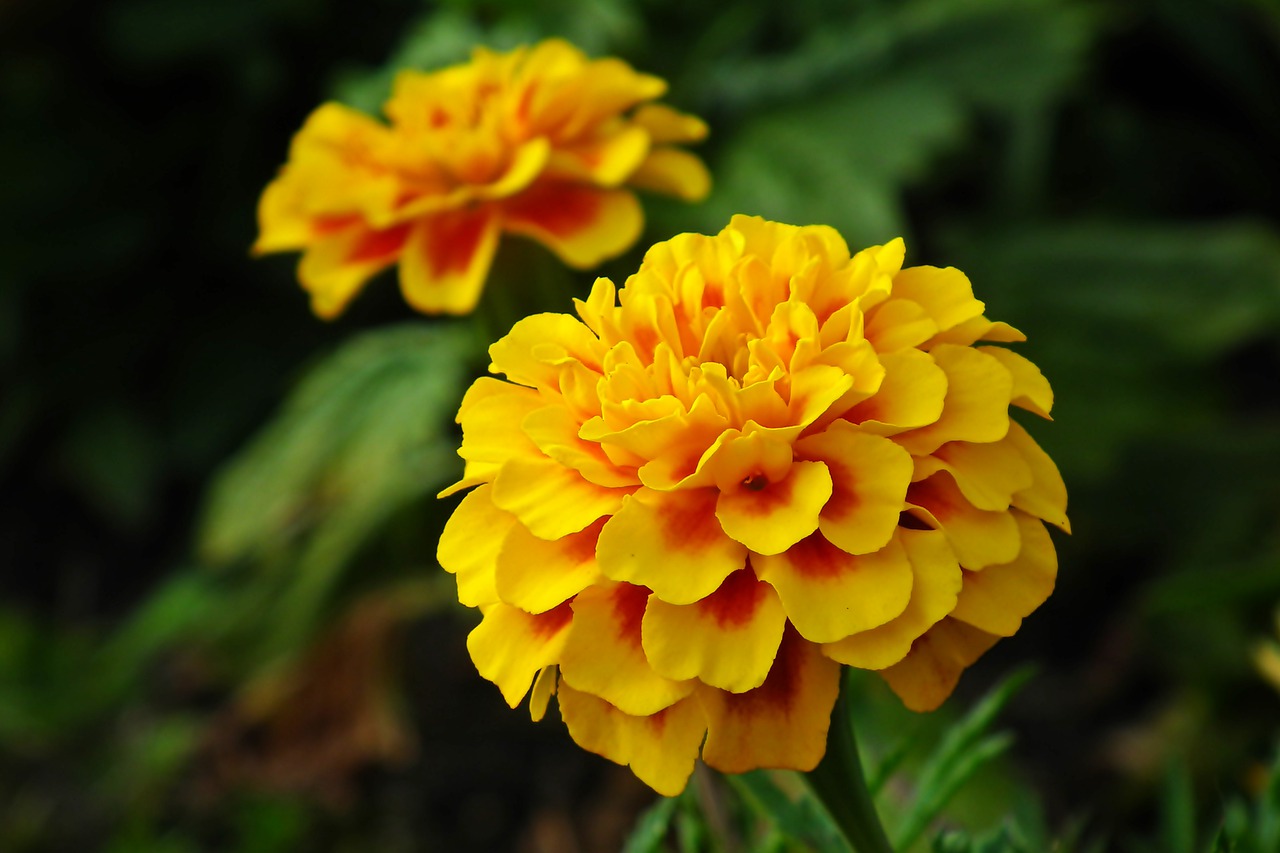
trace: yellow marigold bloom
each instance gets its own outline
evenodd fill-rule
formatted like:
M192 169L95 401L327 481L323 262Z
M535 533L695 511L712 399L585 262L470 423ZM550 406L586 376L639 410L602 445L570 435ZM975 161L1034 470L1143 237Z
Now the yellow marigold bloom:
M514 708L533 685L532 712L540 718L554 692L571 736L583 747L623 764L663 795L681 791L698 755L725 773L767 767L811 770L823 755L842 664L878 671L911 709L932 710L950 694L962 670L1046 599L1056 581L1056 554L1043 520L1067 530L1066 491L1055 465L1008 412L1011 404L1047 418L1053 392L1037 367L1001 344L1025 339L1013 327L988 320L965 275L954 268L904 267L901 239L851 255L843 239L828 226L795 227L739 215L717 236L685 234L654 246L621 290L602 277L573 316L548 313L526 318L489 349L495 378L477 379L460 406L464 479L446 492L471 487L442 532L438 559L457 579L460 601L484 612L467 645L481 674L495 683Z
M431 73L402 71L384 108L390 126L334 102L317 108L293 140L287 165L265 191L258 209L260 232L254 252L304 251L298 275L319 317L334 318L374 274L398 262L403 297L418 311L467 314L476 304L502 232L520 234L543 243L571 267L588 268L629 248L641 233L644 214L630 186L698 201L709 191L710 179L702 162L674 144L698 141L708 132L702 120L650 102L666 93L666 83L613 58L591 60L570 44L554 39L503 54L477 48L470 62Z

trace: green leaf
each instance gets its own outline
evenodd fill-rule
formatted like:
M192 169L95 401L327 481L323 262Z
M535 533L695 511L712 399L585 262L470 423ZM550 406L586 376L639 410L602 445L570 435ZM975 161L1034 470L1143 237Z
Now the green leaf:
M312 370L288 399L278 417L222 471L212 489L199 533L199 554L209 566L253 565L277 586L261 588L259 606L272 617L259 623L275 632L264 653L285 651L307 636L318 613L349 562L396 510L434 493L461 474L452 425L474 344L465 327L434 325L411 325L375 331L354 339Z
M677 800L673 798L660 798L640 815L623 848L623 853L659 853L665 849L664 841L669 831L676 810Z

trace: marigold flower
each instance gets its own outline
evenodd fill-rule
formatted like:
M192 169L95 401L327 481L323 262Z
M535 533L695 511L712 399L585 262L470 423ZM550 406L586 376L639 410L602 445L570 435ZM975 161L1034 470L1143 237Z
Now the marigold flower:
M697 756L726 773L765 767L811 770L822 757L841 664L878 671L910 709L932 710L950 694L961 672L1047 598L1055 582L1057 557L1043 520L1067 530L1065 487L1053 462L1008 413L1011 404L1048 418L1053 392L1035 365L999 344L1025 339L1016 329L987 319L964 274L954 268L903 267L901 239L852 255L838 233L825 226L795 227L739 215L717 236L686 234L653 246L621 291L601 277L576 313L528 316L490 348L491 371L508 377L478 379L460 404L464 478L449 491L472 487L449 520L438 548L441 565L456 576L460 601L484 612L467 645L477 666L514 708L532 688L531 713L540 718L554 692L571 736L585 748L625 765L663 795L682 790Z
M637 72L617 58L591 60L567 42L553 39L503 54L477 48L470 62L431 73L402 71L384 108L390 126L332 102L317 108L293 140L288 163L263 194L258 210L260 230L254 253L303 250L298 275L319 317L336 317L374 274L398 262L403 297L418 311L467 314L477 301L502 232L516 233L543 243L571 267L588 268L629 248L642 232L643 213L631 187L697 200L706 195L711 181L700 159L674 146L706 137L703 121L652 102L667 90L664 80Z

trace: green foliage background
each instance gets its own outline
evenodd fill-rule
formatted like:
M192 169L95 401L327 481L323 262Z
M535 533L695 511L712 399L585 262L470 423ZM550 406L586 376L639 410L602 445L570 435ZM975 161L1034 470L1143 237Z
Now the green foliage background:
M891 819L918 820L912 770L957 766L924 756L975 697L1022 661L1040 666L1002 714L1017 746L991 748L942 814L938 851L1038 849L1053 836L1119 850L1198 850L1223 825L1267 851L1280 803L1262 781L1279 732L1280 698L1252 664L1280 594L1280 10L1273 0L844 0L677 2L673 0L449 0L220 0L12 0L0 6L0 837L1 850L614 850L648 797L627 774L573 748L554 720L533 726L473 673L461 642L473 617L451 605L451 583L434 564L434 540L451 505L432 496L458 473L452 415L492 336L528 310L565 310L592 278L556 268L539 248L509 240L477 322L413 318L388 279L378 280L340 321L325 325L309 315L289 257L250 261L255 202L308 111L329 97L376 112L396 68L457 62L478 42L503 47L555 34L668 78L671 103L708 118L714 193L702 206L649 198L645 241L602 271L621 282L648 244L682 230L717 231L734 212L837 226L854 247L905 235L910 263L954 264L969 273L991 316L1014 323L1059 395L1054 421L1034 430L1067 478L1075 536L1058 539L1062 568L1055 597L967 675L949 709L922 718L903 713L873 678L861 682L863 743L872 760L906 768L881 793ZM388 640L354 669L388 676L337 684L366 714L404 735L398 748L379 752L327 717L275 728L243 710L288 688L355 612L377 612ZM713 849L719 843L682 800L647 821L652 848ZM350 743L356 759L312 764L302 781L267 773L331 742ZM764 777L700 793L746 811L776 783ZM723 849L805 849L805 841L762 832Z

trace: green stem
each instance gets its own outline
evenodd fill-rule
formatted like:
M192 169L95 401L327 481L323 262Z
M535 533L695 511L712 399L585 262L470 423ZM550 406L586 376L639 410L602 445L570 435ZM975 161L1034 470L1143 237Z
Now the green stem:
M865 780L845 691L843 686L833 712L826 754L820 763L805 776L811 790L840 828L855 853L893 853L893 849L881 824Z

